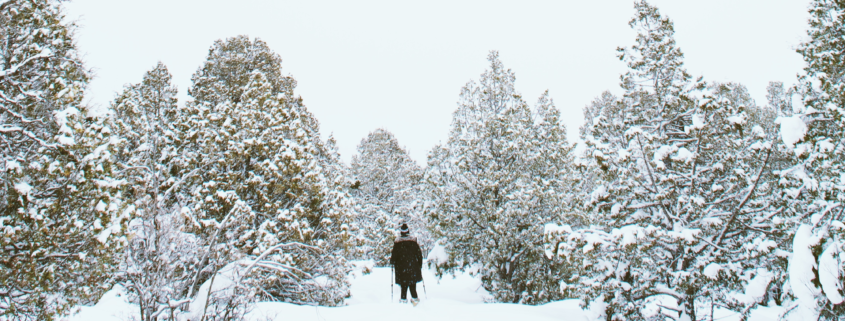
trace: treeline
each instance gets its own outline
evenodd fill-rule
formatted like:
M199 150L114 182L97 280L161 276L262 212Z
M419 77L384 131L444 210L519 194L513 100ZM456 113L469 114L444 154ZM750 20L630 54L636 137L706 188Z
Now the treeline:
M191 101L177 105L177 92L165 65L159 64L145 74L139 83L125 87L108 107L106 115L94 116L81 102L90 73L84 66L72 40L74 25L64 25L59 1L4 1L1 7L4 69L0 75L3 165L0 273L0 319L48 319L65 313L76 304L92 304L116 283L124 286L132 301L139 304L141 319L237 319L252 301L277 300L303 304L337 305L348 295L348 258L353 258L360 245L345 167L341 164L333 140L321 140L318 122L294 93L296 81L282 73L281 58L260 41L241 36L213 43L206 60L192 76Z
M638 33L633 45L617 52L629 69L621 78L621 97L605 91L585 107L577 154L551 98L545 92L531 107L514 88L515 74L491 51L488 70L462 88L447 141L431 149L424 169L413 160L390 132L379 128L363 139L350 165L342 164L333 138L321 139L319 123L294 92L296 81L282 73L281 60L262 40L241 36L215 42L192 78L188 101L178 104L168 69L160 63L116 96L105 115L93 115L81 101L91 72L84 67L73 41L74 25L64 23L59 1L0 1L0 55L0 143L3 181L0 204L0 319L48 319L67 313L74 304L91 304L117 283L125 288L143 320L238 319L255 301L282 301L303 304L338 305L349 295L349 260L370 259L385 266L398 223L409 222L425 251L440 252L430 263L441 275L468 269L477 275L496 301L532 304L577 297L599 318L610 320L682 319L703 320L717 307L747 314L756 306L781 305L789 318L839 320L845 315L845 252L843 143L845 4L826 0L812 1L809 39L798 47L807 64L796 84L769 83L766 106L757 105L742 84L708 82L685 71L682 52L675 42L673 22L644 0L635 3L635 15L628 24Z

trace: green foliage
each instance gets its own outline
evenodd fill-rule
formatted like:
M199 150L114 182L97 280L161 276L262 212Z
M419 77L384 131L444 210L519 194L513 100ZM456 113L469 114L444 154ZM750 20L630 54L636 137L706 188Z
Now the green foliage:
M407 223L420 244L425 255L434 243L428 229L428 225L422 216L421 188L422 170L409 156L406 150L400 146L393 134L383 129L377 129L362 140L358 146L358 154L353 156L350 167L350 173L358 185L351 192L359 206L356 226L363 234L364 241L362 258L374 260L379 267L387 265L398 227L403 223Z
M141 83L127 86L110 107L116 126L116 132L121 141L119 151L115 155L121 165L123 177L127 182L127 194L132 200L131 211L132 219L128 227L129 242L120 265L120 279L130 296L131 301L138 304L141 320L157 320L157 316L166 312L173 316L181 305L172 302L184 302L193 276L192 269L199 259L195 236L183 232L184 226L179 218L179 203L184 201L184 197L174 192L177 182L171 171L171 163L179 148L173 122L177 114L176 88L170 84L171 76L165 66L160 62L145 74Z
M182 209L188 231L198 236L206 253L195 268L197 272L193 289L224 265L237 260L261 258L262 262L250 277L261 298L299 303L339 304L347 294L345 254L349 251L353 240L348 228L351 218L345 186L337 175L339 161L333 148L320 140L318 122L293 93L295 81L281 75L281 59L260 40L250 41L245 35L214 43L204 66L193 76L194 84L189 91L194 98L175 120L181 148L174 162L184 183L182 190L187 199ZM329 285L318 282L322 278L329 280Z
M89 76L77 54L72 37L74 24L62 24L63 15L58 1L4 1L0 6L0 102L0 150L2 157L0 199L0 307L0 318L13 320L48 319L65 312L73 305L92 302L110 287L111 274L116 266L115 255L124 243L122 232L125 221L123 185L111 156L117 150L109 119L87 117L85 108L79 105Z
M833 257L845 250L842 203L845 199L845 191L841 188L844 169L843 149L845 118L843 118L845 102L845 69L842 62L845 45L842 35L845 30L845 2L833 0L818 0L810 2L809 11L810 15L808 37L797 49L806 63L803 73L799 75L799 84L785 93L776 86L771 95L777 103L784 105L781 120L781 129L785 138L790 129L783 122L789 120L804 127L797 141L787 147L790 155L787 159L792 165L778 172L781 178L779 184L780 204L800 227L800 232L808 231L813 240L809 242L800 242L796 231L790 231L797 236L793 252L806 254L803 260L790 262L790 279L795 297L799 304L790 314L799 317L826 320L842 320L845 313L845 306L841 302L845 272L840 258L839 262ZM804 277L792 266L805 267L813 271L812 277ZM799 94L800 99L776 99L780 97L788 97Z
M763 275L759 280L783 279L786 274L773 250L790 246L786 233L773 232L782 226L767 220L779 212L772 205L772 192L777 178L767 171L773 148L773 111L756 107L744 86L732 83L706 85L701 79L693 80L683 67L683 55L675 44L673 23L654 7L642 1L635 3L636 14L630 24L637 32L636 44L628 49L620 49L620 57L628 63L629 71L621 77L624 94L620 99L605 93L585 109L586 123L580 132L587 146L584 170L593 182L582 196L588 223L572 232L565 228L547 235L551 242L561 242L557 254L566 258L577 275L571 279L584 293L583 301L608 319L701 318L700 305L716 303L741 311L758 303L760 298L737 300L726 293L743 290L753 277Z
M449 260L438 265L439 274L456 269L474 269L481 277L484 286L498 301L537 304L561 298L558 281L562 277L544 254L543 228L546 223L563 220L569 202L565 194L570 186L567 178L570 146L566 140L564 127L559 123L559 113L546 94L539 98L535 114L514 90L514 73L504 68L495 51L488 55L490 66L477 82L471 81L462 89L458 108L454 113L449 140L445 145L435 147L429 156L426 180L429 206L426 211L436 237L442 238Z

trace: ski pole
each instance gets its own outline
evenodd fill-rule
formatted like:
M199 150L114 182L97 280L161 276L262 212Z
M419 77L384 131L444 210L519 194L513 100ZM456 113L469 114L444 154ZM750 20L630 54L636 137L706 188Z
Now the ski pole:
M391 283L391 301L390 301L392 304L393 296L393 277L394 279L393 272L393 265L391 265L391 277L390 281Z
M421 277L423 285L424 293L426 297L427 300L427 292L426 290L424 278L423 279L421 274Z

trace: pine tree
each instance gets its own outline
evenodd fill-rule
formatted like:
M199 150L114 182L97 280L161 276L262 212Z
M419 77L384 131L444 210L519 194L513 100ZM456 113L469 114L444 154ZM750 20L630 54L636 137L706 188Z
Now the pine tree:
M559 123L559 113L546 95L540 98L535 115L514 88L515 77L512 71L505 69L494 50L488 56L490 67L477 82L471 81L462 89L458 108L454 113L449 139L445 145L436 146L429 156L426 176L427 192L430 205L426 210L436 237L444 238L449 261L438 266L440 273L457 269L476 268L485 288L499 301L537 304L557 299L559 283L547 280L546 275L552 274L544 250L543 228L546 223L560 220L560 207L565 207L563 195L568 187L565 177L569 151L564 129ZM537 271L545 271L542 277L536 276Z
M170 84L172 76L161 62L145 74L141 83L126 87L110 107L116 126L116 135L122 139L116 156L123 169L123 179L128 180L127 196L132 202L131 211L132 219L128 227L129 241L121 267L121 278L133 302L139 305L141 320L157 320L159 315L166 314L173 318L182 305L188 302L187 294L192 275L191 267L198 261L195 236L182 232L185 228L179 214L180 208L179 203L186 201L185 196L177 193L179 183L171 172L171 162L179 149L176 130L173 123L177 115L177 89Z
M50 319L76 304L91 302L110 287L110 275L115 264L115 255L124 243L121 237L124 223L123 181L119 180L112 156L115 146L108 119L87 116L85 107L80 104L89 75L77 53L72 37L75 25L62 23L63 17L59 1L3 1L0 6L0 103L0 148L2 155L3 186L0 190L0 296L0 318L12 320Z
M221 104L225 102L238 103L246 87L251 81L251 73L259 70L267 80L271 90L274 94L283 93L296 86L296 81L291 77L283 75L281 68L282 58L269 49L266 43L259 39L252 41L246 36L238 36L222 40L217 40L209 50L206 63L196 71L192 78L193 85L189 88L188 92L195 102L207 104L211 106Z
M546 231L548 242L561 242L556 251L580 272L568 282L584 292L584 303L608 319L688 318L694 320L703 317L696 307L715 303L745 312L763 299L752 291L739 301L725 293L763 286L764 290L777 273L778 256L771 254L786 245L783 236L768 219L777 214L768 195L759 192L770 188L771 175L766 172L772 148L771 136L758 123L750 122L749 109L759 113L742 85L714 84L708 93L702 79L693 80L683 67L683 55L674 40L673 22L643 0L635 3L636 14L629 24L637 31L636 46L618 51L630 69L622 78L623 96L618 99L606 94L589 106L582 137L587 145L586 155L590 157L585 170L595 187L583 194L588 223L572 232L570 227L559 227Z
M797 51L803 55L806 65L794 92L802 98L792 101L794 114L784 113L778 118L782 143L791 152L794 166L780 171L781 181L781 203L795 227L789 234L794 235L792 256L789 267L789 279L796 306L786 316L792 320L807 319L842 320L845 315L845 270L841 254L845 249L845 230L842 203L845 197L842 187L843 168L842 145L845 141L843 112L845 104L845 83L842 78L845 74L842 59L845 48L845 2L830 0L815 0L810 4L809 40L801 44Z
M346 255L353 239L349 230L351 215L346 187L337 173L339 160L331 143L323 143L319 136L319 123L292 92L296 83L291 77L281 76L281 59L261 41L240 36L214 43L205 63L192 78L195 84L188 90L194 99L180 112L175 126L180 134L178 155L173 162L184 187L182 191L188 198L181 210L190 231L199 237L200 259L193 268L195 272L189 294L196 293L199 286L223 266L239 260L249 267L242 281L245 296L299 303L339 304L348 293Z
M375 260L378 266L386 266L398 227L403 223L408 223L425 253L432 247L433 241L427 228L427 224L422 216L421 188L422 170L398 142L392 133L384 129L377 129L361 141L357 148L359 153L353 157L351 163L351 174L355 180L353 194L360 210L357 226L364 233L365 245L363 258Z
M766 95L769 107L775 110L777 115L790 116L793 114L792 105L792 97L794 93L794 88L785 89L783 83L778 81L779 82L771 81L767 87L767 95Z

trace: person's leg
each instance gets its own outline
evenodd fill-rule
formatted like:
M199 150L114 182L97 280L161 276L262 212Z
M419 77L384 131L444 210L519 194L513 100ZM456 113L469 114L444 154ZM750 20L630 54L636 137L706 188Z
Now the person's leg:
M411 296L413 299L417 299L416 283L412 283L411 285L410 283L410 290Z
M401 300L406 300L407 296L408 286L407 284L401 284ZM415 297L415 290L412 290L412 297Z

